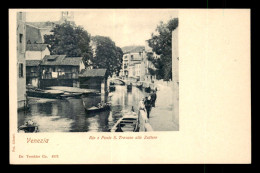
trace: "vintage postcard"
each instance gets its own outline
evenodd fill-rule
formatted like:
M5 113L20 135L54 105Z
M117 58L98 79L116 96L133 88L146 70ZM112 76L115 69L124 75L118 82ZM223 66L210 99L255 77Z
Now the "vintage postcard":
M251 163L250 45L250 9L241 10L217 9L212 10L164 9L9 9L9 31L10 121L10 164L105 164L204 163Z

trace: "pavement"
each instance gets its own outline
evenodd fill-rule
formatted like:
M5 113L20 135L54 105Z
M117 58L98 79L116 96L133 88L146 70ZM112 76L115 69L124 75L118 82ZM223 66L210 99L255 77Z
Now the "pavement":
M173 109L173 91L172 87L163 85L158 85L157 98L155 105L156 106L152 108L150 115L149 121L154 131L178 131L179 129L179 122L174 122L173 118L174 114Z

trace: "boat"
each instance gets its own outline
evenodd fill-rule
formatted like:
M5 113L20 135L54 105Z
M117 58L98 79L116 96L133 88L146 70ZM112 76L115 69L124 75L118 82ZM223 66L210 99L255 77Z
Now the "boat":
M59 97L64 98L70 98L68 97L73 98L80 98L82 95L82 93L65 93Z
M44 90L38 89L32 90L34 89L30 89L26 91L27 95L27 96L34 97L46 98L50 98L54 99L61 98L61 94L62 95L65 93L60 91L54 90Z
M110 110L110 107L111 105L107 103L105 105L101 107L93 106L89 108L86 107L88 106L86 106L84 101L83 100L83 105L86 112L91 113L99 112L103 111Z
M137 132L139 131L138 126L138 116L135 114L131 114L133 115L125 115L117 121L115 125L114 125L110 131L111 132Z
M22 125L18 128L18 132L31 133L35 133L39 132L39 130L38 125L34 122L30 120L28 121L23 125Z
M93 96L101 96L101 93L95 92L90 92L88 93L83 93L83 96L88 96L86 97Z

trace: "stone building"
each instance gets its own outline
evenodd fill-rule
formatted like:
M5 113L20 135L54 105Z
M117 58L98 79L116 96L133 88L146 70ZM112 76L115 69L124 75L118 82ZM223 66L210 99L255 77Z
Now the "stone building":
M26 27L25 23L26 19L26 14L23 12L18 12L17 15L17 28L16 32L17 44L17 73L18 71L17 78L17 93L18 109L22 109L26 107L27 106L26 91L26 67L25 69L26 63L25 59L26 47Z
M172 33L172 73L173 91L173 109L174 111L173 116L173 120L177 125L179 121L179 61L178 44L178 26Z
M140 69L135 70L137 69L134 68L139 68L139 66L135 66L135 64L140 64L142 60L144 55L143 56L144 46L125 46L127 47L123 47L122 50L124 54L123 57L122 69L120 75L122 77L126 79L131 78L136 78L134 74L135 74L135 71L140 71Z

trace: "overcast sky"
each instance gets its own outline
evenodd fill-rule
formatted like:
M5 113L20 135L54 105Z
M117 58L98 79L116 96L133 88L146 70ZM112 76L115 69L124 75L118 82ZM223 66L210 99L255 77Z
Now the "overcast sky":
M93 36L97 35L106 36L110 37L119 47L135 45L144 45L146 40L151 37L151 33L155 31L156 27L159 23L161 21L167 22L169 19L177 17L178 13L174 10L164 9L144 9L136 9L132 10L128 9L119 9L115 10L109 9L110 10L100 9L87 9L75 12L74 10L74 20L76 24L81 26L85 29ZM52 21L56 21L60 19L61 11L50 11L46 12L26 12L26 21L29 22Z

